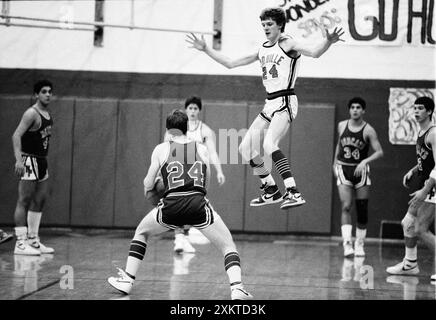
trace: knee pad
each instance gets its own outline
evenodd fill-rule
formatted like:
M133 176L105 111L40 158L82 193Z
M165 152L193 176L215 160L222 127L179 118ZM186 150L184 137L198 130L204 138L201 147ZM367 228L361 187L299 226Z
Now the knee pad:
M356 202L357 220L358 224L365 225L368 223L368 199L357 199Z
M408 213L406 215L401 222L403 229L404 236L407 237L411 238L416 237L416 226L415 221L416 223L416 218L412 215Z

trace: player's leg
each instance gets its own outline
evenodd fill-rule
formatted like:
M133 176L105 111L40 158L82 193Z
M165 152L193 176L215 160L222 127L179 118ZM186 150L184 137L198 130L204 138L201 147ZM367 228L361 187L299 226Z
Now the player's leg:
M351 186L343 184L338 184L338 190L339 196L341 203L341 231L343 243L344 253L344 257L349 257L353 256L354 252L352 241L352 222L351 215L352 203L354 195L354 190Z
M18 197L16 206L14 214L15 230L16 237L17 239L14 251L15 254L30 255L40 255L40 251L32 247L28 244L27 237L28 232L27 227L27 212L29 208L34 194L35 194L37 183L37 181L33 180L20 180L18 184Z
M432 254L434 263L436 264L435 248L435 244L436 240L435 235L429 230L435 219L435 212L436 208L434 203L429 203L425 202L421 207L418 213L417 220L417 233L418 237L428 248Z
M36 183L36 190L29 208L27 216L28 236L28 241L30 245L36 249L40 250L41 253L45 253L49 254L54 253L54 249L46 246L40 242L39 234L39 230L42 213L45 204L48 197L49 191L49 184L48 179Z
M219 215L214 212L214 222L206 228L200 230L211 242L213 244L220 250L224 257L224 266L229 279L231 291L231 296L233 300L239 300L252 299L253 297L248 292L244 290L242 282L240 258L230 232Z
M283 198L284 200L280 207L283 209L299 206L305 203L305 200L302 198L301 193L297 190L295 180L291 172L289 161L288 159L280 149L279 144L282 138L288 133L290 126L290 116L288 112L275 113L271 121L271 124L266 133L263 146L266 154L271 157L278 172L282 178L286 189L286 193Z
M269 158L262 157L261 152L261 145L264 138L264 133L269 124L269 120L261 114L256 117L256 118L251 125L243 139L239 147L239 151L246 162L248 161L253 170L253 174L259 177L262 183L261 188L262 193L259 197L250 201L250 206L261 206L282 201L282 196L271 174L271 167L269 162Z
M157 223L156 216L159 208L153 208L141 221L136 229L133 239L131 240L129 252L126 263L126 266L124 270L119 268L119 277L112 277L108 278L108 282L116 289L126 294L129 294L132 288L138 270L146 252L148 238L153 235L167 231L169 229Z
M356 239L354 247L355 253L354 251L355 256L361 257L365 256L364 246L364 242L366 237L367 230L368 216L368 204L369 194L370 188L368 184L357 189L356 190L356 201L355 199L357 217L356 234Z
M401 222L403 229L404 238L405 246L405 255L403 261L393 266L387 268L386 271L391 274L406 275L414 275L419 273L419 269L417 261L417 222L416 222L419 209L413 206L409 206L408 210L405 216Z

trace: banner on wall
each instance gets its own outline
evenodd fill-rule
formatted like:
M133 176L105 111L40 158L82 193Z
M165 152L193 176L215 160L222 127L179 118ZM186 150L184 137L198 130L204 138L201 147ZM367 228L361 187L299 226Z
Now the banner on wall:
M324 27L330 31L337 27L342 27L345 31L343 38L348 45L380 45L393 46L408 45L435 46L436 28L433 23L435 14L435 0L302 0L273 0L270 5L278 5L286 11L288 22L286 28L286 32L297 37L315 41L322 36L325 36Z
M414 117L413 108L413 103L418 97L425 96L431 97L434 101L436 90L434 89L399 88L390 88L389 105L389 140L392 144L401 145L414 145L417 139L419 130L419 126ZM436 125L436 116L434 112L433 117L433 121Z

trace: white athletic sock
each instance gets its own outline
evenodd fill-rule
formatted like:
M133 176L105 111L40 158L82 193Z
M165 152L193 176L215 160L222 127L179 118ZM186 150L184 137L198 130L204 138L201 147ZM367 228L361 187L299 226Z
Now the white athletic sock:
M19 240L26 240L27 238L27 227L23 226L25 227L15 227L15 233L18 241Z
M367 230L365 229L361 229L357 227L356 230L356 237L358 240L362 240L363 241L365 239Z
M241 270L240 266L232 266L226 270L229 280L230 284L235 284L230 286L232 287L230 288L235 288L239 286L239 285L242 286L241 277Z
M28 233L29 237L37 237L38 235L42 212L37 212L28 210L27 220L28 228Z
M125 271L131 276L136 277L136 274L139 268L142 261L142 260L139 259L131 256L128 256Z
M275 185L276 184L274 179L273 178L271 174L268 175L268 176L264 178L260 178L260 179L263 185L264 184L266 183L269 186Z
M342 236L344 242L350 242L352 237L352 225L350 224L345 224L341 226L341 230Z
M406 247L405 250L405 258L410 261L416 261L417 259L417 246L412 247L414 248L410 248Z
M294 187L296 187L296 183L294 177L290 177L285 179L284 180L284 184L287 190L288 189Z

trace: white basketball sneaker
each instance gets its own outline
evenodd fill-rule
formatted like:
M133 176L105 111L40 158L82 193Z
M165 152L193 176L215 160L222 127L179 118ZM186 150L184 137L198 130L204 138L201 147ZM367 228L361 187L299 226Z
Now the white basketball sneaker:
M108 280L109 284L116 289L125 294L128 295L132 289L134 281L132 278L127 275L125 271L120 268L117 268L119 277L109 277Z
M45 245L40 242L40 238L38 237L28 237L28 239L29 245L38 250L43 254L53 254L55 250L53 248L45 246Z
M16 243L14 251L14 254L21 255L32 255L36 256L41 254L40 250L36 249L29 244L28 244L26 240L17 240Z
M436 283L436 274L435 274L431 276L431 284L435 285Z
M363 239L358 239L355 241L354 248L354 255L357 257L364 257L365 255L364 247L364 243Z
M282 209L286 209L300 206L306 203L301 194L297 189L296 187L293 187L288 189L283 197L283 201L280 207Z
M231 291L231 299L234 300L249 300L253 299L253 296L249 293L242 287L236 287L238 288L233 288Z
M407 259L403 259L403 261L393 266L387 268L386 271L387 273L395 275L415 275L419 273L419 268L417 263L415 262L411 262Z
M344 257L352 257L354 255L354 251L353 246L351 241L344 241L343 244L344 253Z
M177 234L175 235L174 246L174 252L179 254L183 252L184 246L184 235L182 234Z

